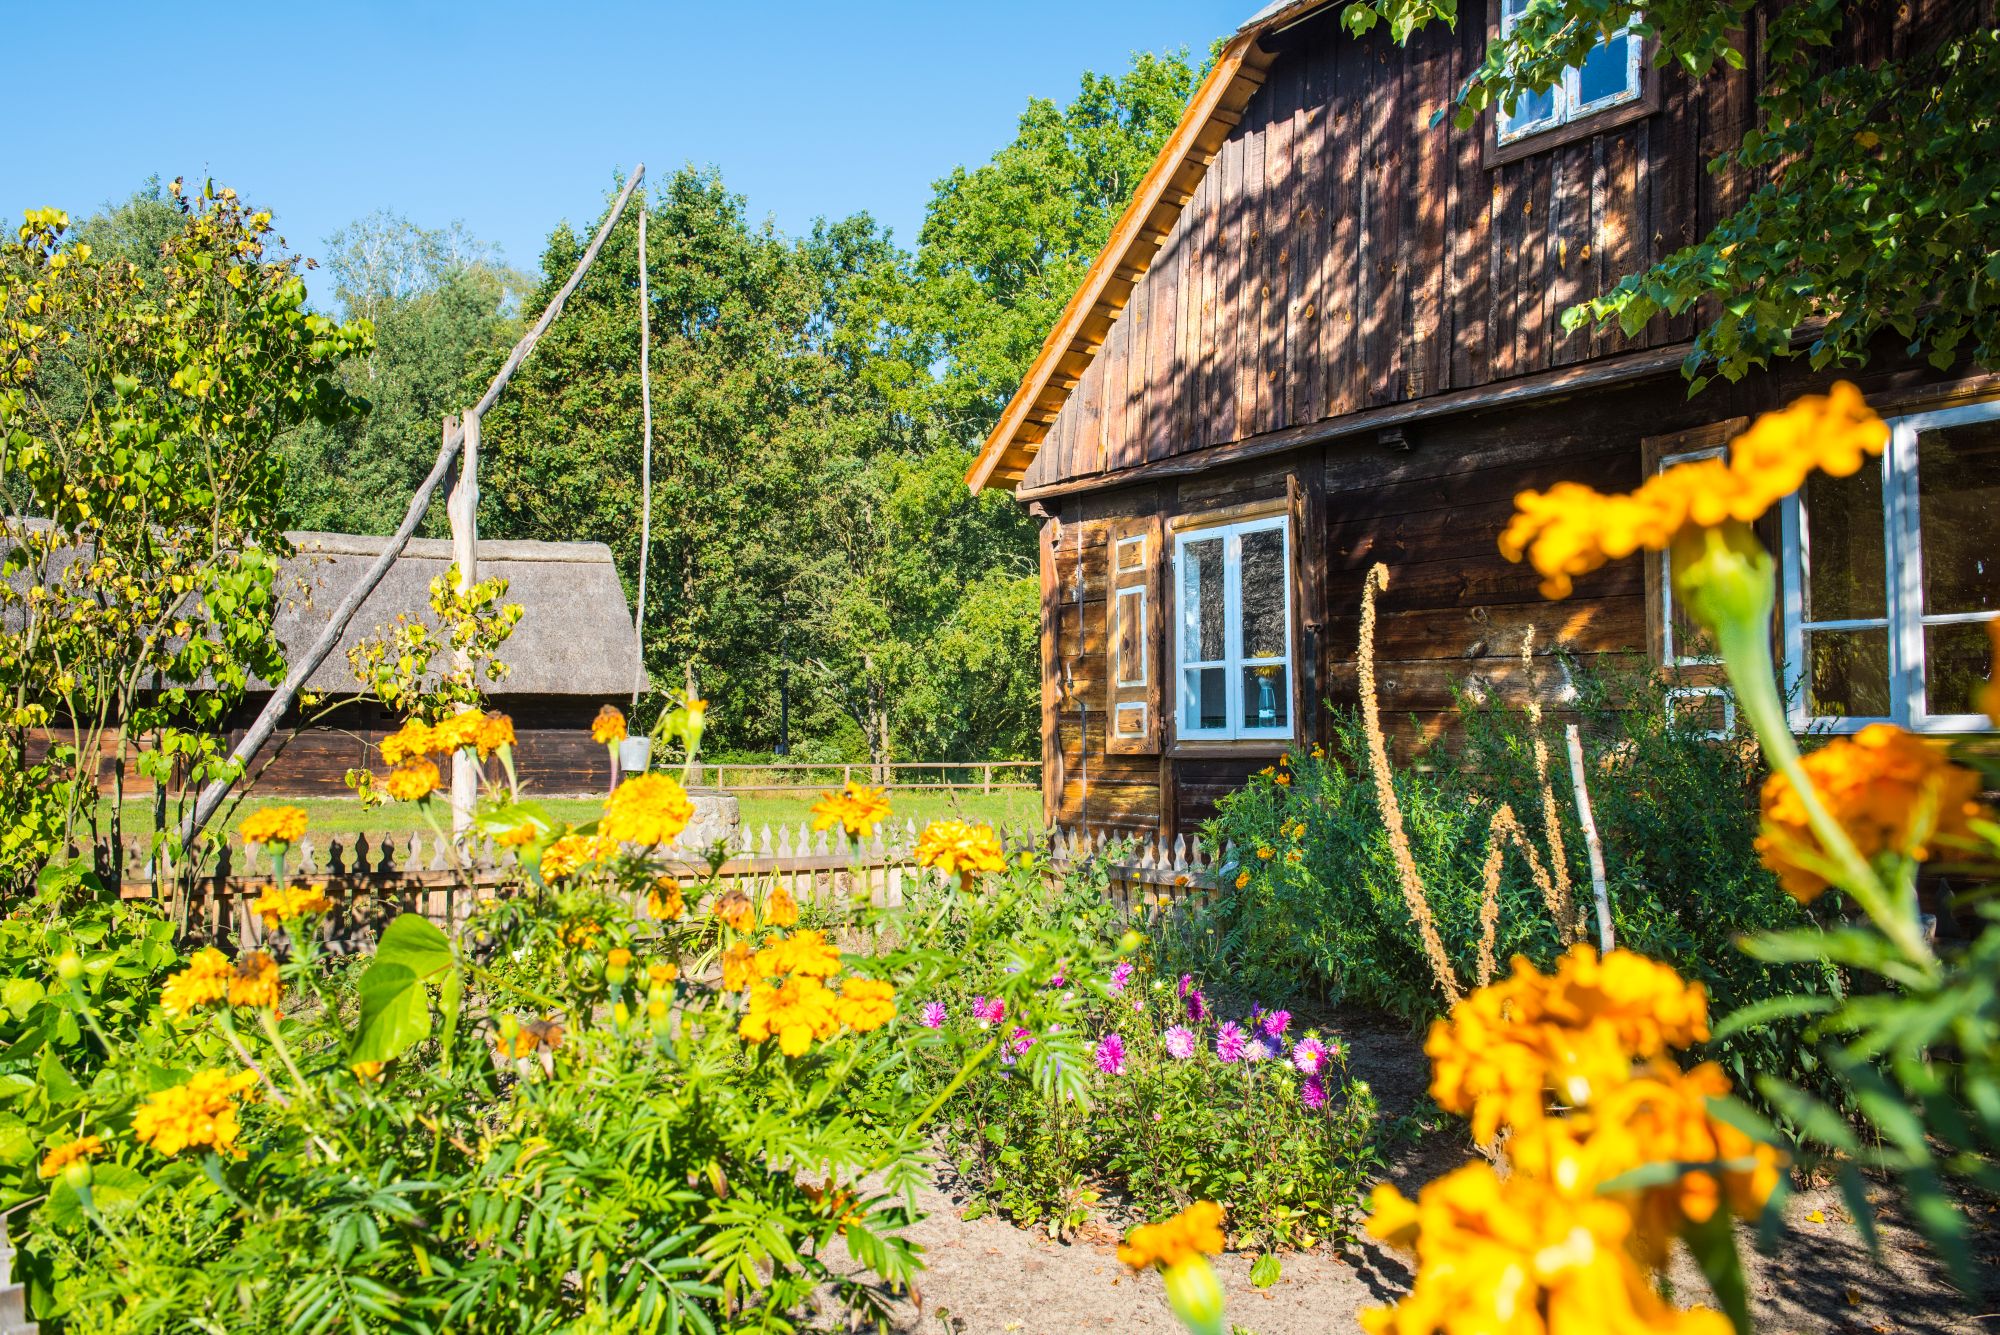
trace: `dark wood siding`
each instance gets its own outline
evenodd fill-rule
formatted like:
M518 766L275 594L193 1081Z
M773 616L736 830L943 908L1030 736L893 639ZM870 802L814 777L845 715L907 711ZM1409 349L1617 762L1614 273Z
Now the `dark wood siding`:
M1382 29L1358 39L1341 33L1331 12L1278 35L1279 56L1052 427L1022 484L1031 490L1345 415L1687 339L1692 320L1656 318L1634 338L1589 327L1564 333L1561 312L1701 234L1742 196L1744 182L1705 171L1704 162L1739 136L1753 109L1753 72L1721 72L1698 86L1664 71L1658 113L1494 168L1484 165L1479 131L1432 123L1482 56L1483 26L1467 21L1455 35L1438 27L1397 48Z

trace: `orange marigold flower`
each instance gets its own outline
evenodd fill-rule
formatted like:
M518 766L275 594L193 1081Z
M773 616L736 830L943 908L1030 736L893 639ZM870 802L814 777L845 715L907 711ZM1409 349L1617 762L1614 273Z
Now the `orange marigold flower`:
M723 952L721 959L723 986L726 991L738 991L750 985L753 974L753 953L748 943L739 942Z
M1982 784L1976 772L1950 761L1941 745L1887 724L1871 724L1851 738L1837 738L1803 758L1802 765L1822 803L1868 860L1889 851L1925 861L1931 837L1959 837L1969 833L1968 823L1983 813L1977 798ZM1826 856L1811 828L1801 796L1782 772L1773 773L1762 788L1762 830L1755 843L1763 863L1777 874L1782 889L1803 903L1810 903L1827 888L1828 882L1809 861Z
M437 748L431 728L419 719L412 718L406 721L398 731L385 738L380 745L384 762L392 766L422 758Z
M625 739L628 733L624 714L614 706L607 704L602 707L592 722L591 733L594 740L603 745L612 746Z
M363 1061L350 1064L350 1070L362 1083L378 1083L382 1081L386 1063L382 1061Z
M563 879L571 875L594 859L598 851L596 841L580 835L567 834L555 840L543 853L540 862L540 873L544 881Z
M1239 890L1246 888L1250 881L1251 877L1249 870L1243 870L1239 874L1235 881L1235 888Z
M503 713L488 713L483 715L481 723L474 737L474 744L482 759L506 747L512 747L516 742L515 731L510 717Z
M742 891L733 889L715 899L710 911L726 925L738 933L749 933L755 926L754 906L749 898Z
M1260 846L1257 850L1257 855L1260 860L1270 860L1274 855L1274 850L1267 846Z
M1622 949L1600 958L1593 946L1577 945L1562 957L1554 974L1542 975L1525 957L1515 956L1510 977L1471 993L1431 1027L1424 1049L1433 1061L1432 1095L1446 1110L1471 1117L1475 1140L1491 1145L1501 1124L1528 1127L1543 1119L1550 1095L1571 1107L1586 1107L1632 1077L1633 1063L1708 1039L1707 1000L1701 984L1684 982L1670 967Z
M260 916L268 931L304 916L332 912L333 904L322 887L288 886L268 887L251 905L251 911Z
M170 1015L184 1015L202 1006L223 1001L228 997L232 968L223 953L212 947L203 947L193 955L187 968L169 977L163 986L160 1001L162 1008Z
M246 1156L234 1146L239 1135L238 1100L258 1080L253 1072L230 1073L215 1069L200 1071L183 1084L151 1094L134 1115L131 1129L138 1140L167 1156L191 1147L204 1147L239 1158Z
M840 970L840 952L817 931L800 931L781 939L756 952L751 962L752 972L758 978L797 974L829 978Z
M238 960L228 982L227 1000L232 1007L275 1009L281 1001L281 987L277 965L268 951L256 950Z
M849 780L839 792L826 794L812 805L813 829L818 832L840 824L851 838L862 838L872 834L892 812L885 795L885 789L856 783Z
M475 709L467 709L446 717L433 727L431 734L431 750L449 755L465 749L474 749L485 722L483 714Z
M309 818L303 808L288 805L263 808L249 815L239 827L239 834L246 845L268 845L288 846L297 842L305 833Z
M418 801L426 799L441 785L441 774L438 766L429 759L420 758L407 761L393 770L382 786L391 798L401 801Z
M617 843L627 843L650 847L671 843L694 816L694 809L681 783L663 774L643 773L622 782L606 801L598 829L602 838Z
M886 1025L896 1014L893 985L886 981L850 976L843 982L835 1013L841 1025L856 1033L866 1033Z
M649 985L654 988L661 988L677 979L679 973L677 964L668 963L654 963L647 966L647 973Z
M1804 396L1783 410L1766 414L1732 443L1727 461L1715 457L1678 465L1649 479L1634 493L1607 495L1582 484L1560 483L1545 492L1525 491L1515 497L1516 513L1499 540L1502 553L1511 561L1527 560L1542 577L1542 593L1551 599L1569 596L1575 578L1636 551L1667 551L1684 530L1753 521L1779 499L1794 492L1815 469L1840 477L1855 473L1867 457L1880 456L1889 431L1853 385L1841 381L1826 395Z
M1167 1269L1195 1256L1221 1254L1226 1244L1222 1229L1223 1207L1215 1202L1203 1200L1195 1202L1167 1221L1135 1227L1117 1251L1120 1261L1138 1271L1151 1267Z
M532 822L524 822L501 831L496 837L496 843L503 848L519 848L533 842L540 832L539 828Z
M815 1039L825 1041L837 1034L836 997L818 977L794 974L778 986L762 981L752 987L748 1007L739 1025L739 1035L746 1043L759 1044L775 1036L784 1055L795 1057L804 1056Z
M781 884L773 887L766 899L764 907L764 922L768 927L789 928L797 923L799 916L798 905L788 889Z
M972 825L960 820L932 821L922 832L914 856L919 865L935 867L946 875L958 875L962 889L970 890L974 875L981 872L1003 872L1006 867L1005 855L999 839L989 824Z
M649 916L659 921L678 921L685 913L685 901L681 887L675 879L663 876L657 880L648 897Z
M100 1136L86 1135L48 1150L38 1169L38 1175L45 1179L55 1177L70 1163L95 1157L103 1152L103 1142Z

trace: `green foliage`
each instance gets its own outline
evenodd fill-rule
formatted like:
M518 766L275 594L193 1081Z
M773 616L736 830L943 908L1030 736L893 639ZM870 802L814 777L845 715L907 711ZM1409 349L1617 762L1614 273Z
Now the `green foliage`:
M1564 314L1567 329L1595 320L1635 332L1656 314L1712 310L1684 369L1697 392L1715 372L1733 381L1777 357L1806 354L1815 367L1861 364L1879 336L1891 333L1941 368L1965 357L1990 366L2000 355L2000 210L2000 128L1990 91L2000 62L2000 33L1987 18L1937 18L1870 70L1842 62L1843 47L1858 27L1880 30L1886 16L1860 0L1814 0L1778 8L1759 23L1758 104L1740 143L1724 144L1710 169L1741 171L1754 186L1747 199L1699 240ZM1744 69L1752 0L1673 0L1641 7L1624 0L1535 0L1504 38L1489 42L1484 62L1456 95L1456 122L1469 127L1483 109L1550 87L1604 36L1628 25L1651 41L1657 66L1678 68L1695 80L1715 77L1718 66ZM1457 0L1354 0L1343 16L1355 32L1385 21L1399 43L1432 22L1457 23Z

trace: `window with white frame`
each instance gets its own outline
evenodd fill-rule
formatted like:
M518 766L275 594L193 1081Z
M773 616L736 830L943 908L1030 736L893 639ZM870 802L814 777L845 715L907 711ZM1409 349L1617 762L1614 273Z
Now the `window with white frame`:
M1797 730L1855 731L1870 722L1889 721L1917 730L1948 732L1990 729L1975 699L1991 665L1986 623L2000 618L2000 573L1994 538L2000 527L2000 402L1921 412L1891 420L1891 438L1880 463L1845 479L1816 474L1783 505L1783 643L1792 722Z
M1290 659L1291 633L1288 520L1281 515L1222 526L1182 531L1175 540L1177 734L1182 739L1284 739L1292 736Z
M1645 67L1642 58L1642 40L1629 26L1594 46L1580 66L1567 68L1560 83L1539 92L1521 95L1511 107L1499 107L1496 123L1497 141L1501 146L1639 100L1644 94ZM1512 29L1529 7L1530 0L1500 0L1500 27L1503 36Z
M1656 563L1656 577L1649 582L1657 589L1660 663L1670 669L1718 667L1722 661L1709 632L1692 619L1676 597L1672 578L1671 553L1662 551L1648 558ZM1735 734L1735 698L1724 685L1677 681L1666 688L1665 703L1669 720L1696 720L1696 734L1714 740L1725 740ZM1663 472L1680 464L1724 456L1726 444L1714 444L1660 454L1653 466L1655 472Z

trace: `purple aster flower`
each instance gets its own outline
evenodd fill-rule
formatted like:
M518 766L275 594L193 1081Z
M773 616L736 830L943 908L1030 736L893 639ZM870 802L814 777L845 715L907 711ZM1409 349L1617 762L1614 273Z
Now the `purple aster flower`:
M1050 978L1048 986L1056 988L1062 988L1068 985L1065 966L1059 963L1054 975Z
M1307 1109L1316 1111L1325 1107L1327 1103L1327 1095L1323 1084L1317 1076L1307 1078L1302 1084L1300 1094L1302 1102Z
M1276 1049L1269 1040L1260 1036L1252 1039L1244 1048L1244 1059L1250 1061L1261 1061L1277 1056Z
M1186 994L1186 1007L1189 1020L1194 1023L1199 1023L1210 1017L1212 1013L1202 992L1197 988Z
M1001 999L982 996L975 996L970 1012L983 1029L1001 1021L1005 1015L1005 1002Z
M1191 974L1184 973L1179 980L1177 987L1179 998L1185 1001L1194 989Z
M1109 991L1114 995L1122 993L1126 986L1134 970L1133 964L1129 961L1122 961L1113 968Z
M1116 1031L1105 1035L1096 1046L1095 1057L1097 1068L1106 1075L1117 1076L1123 1074L1126 1058L1126 1048L1121 1036Z
M1193 1056L1196 1046L1196 1038L1192 1030L1182 1025L1174 1025L1164 1032L1164 1042L1166 1049L1171 1056L1179 1060L1185 1060Z
M1291 1018L1289 1011L1281 1009L1275 1009L1264 1014L1261 1021L1261 1027L1264 1034L1271 1039L1279 1039L1288 1029Z
M1014 1030L1009 1046L1012 1052L1016 1055L1025 1054L1034 1043L1034 1039L1029 1029L1024 1026L1017 1026Z
M941 1028L946 1021L948 1013L945 1004L940 1001L931 1001L923 1007L920 1017L920 1022L924 1028L935 1030Z
M1294 1046L1291 1056L1292 1063L1303 1075L1316 1079L1325 1064L1327 1056L1326 1048L1317 1038L1307 1037Z
M1235 1022L1225 1022L1220 1028L1216 1042L1216 1054L1224 1063L1234 1063L1245 1058L1247 1043L1244 1031Z

